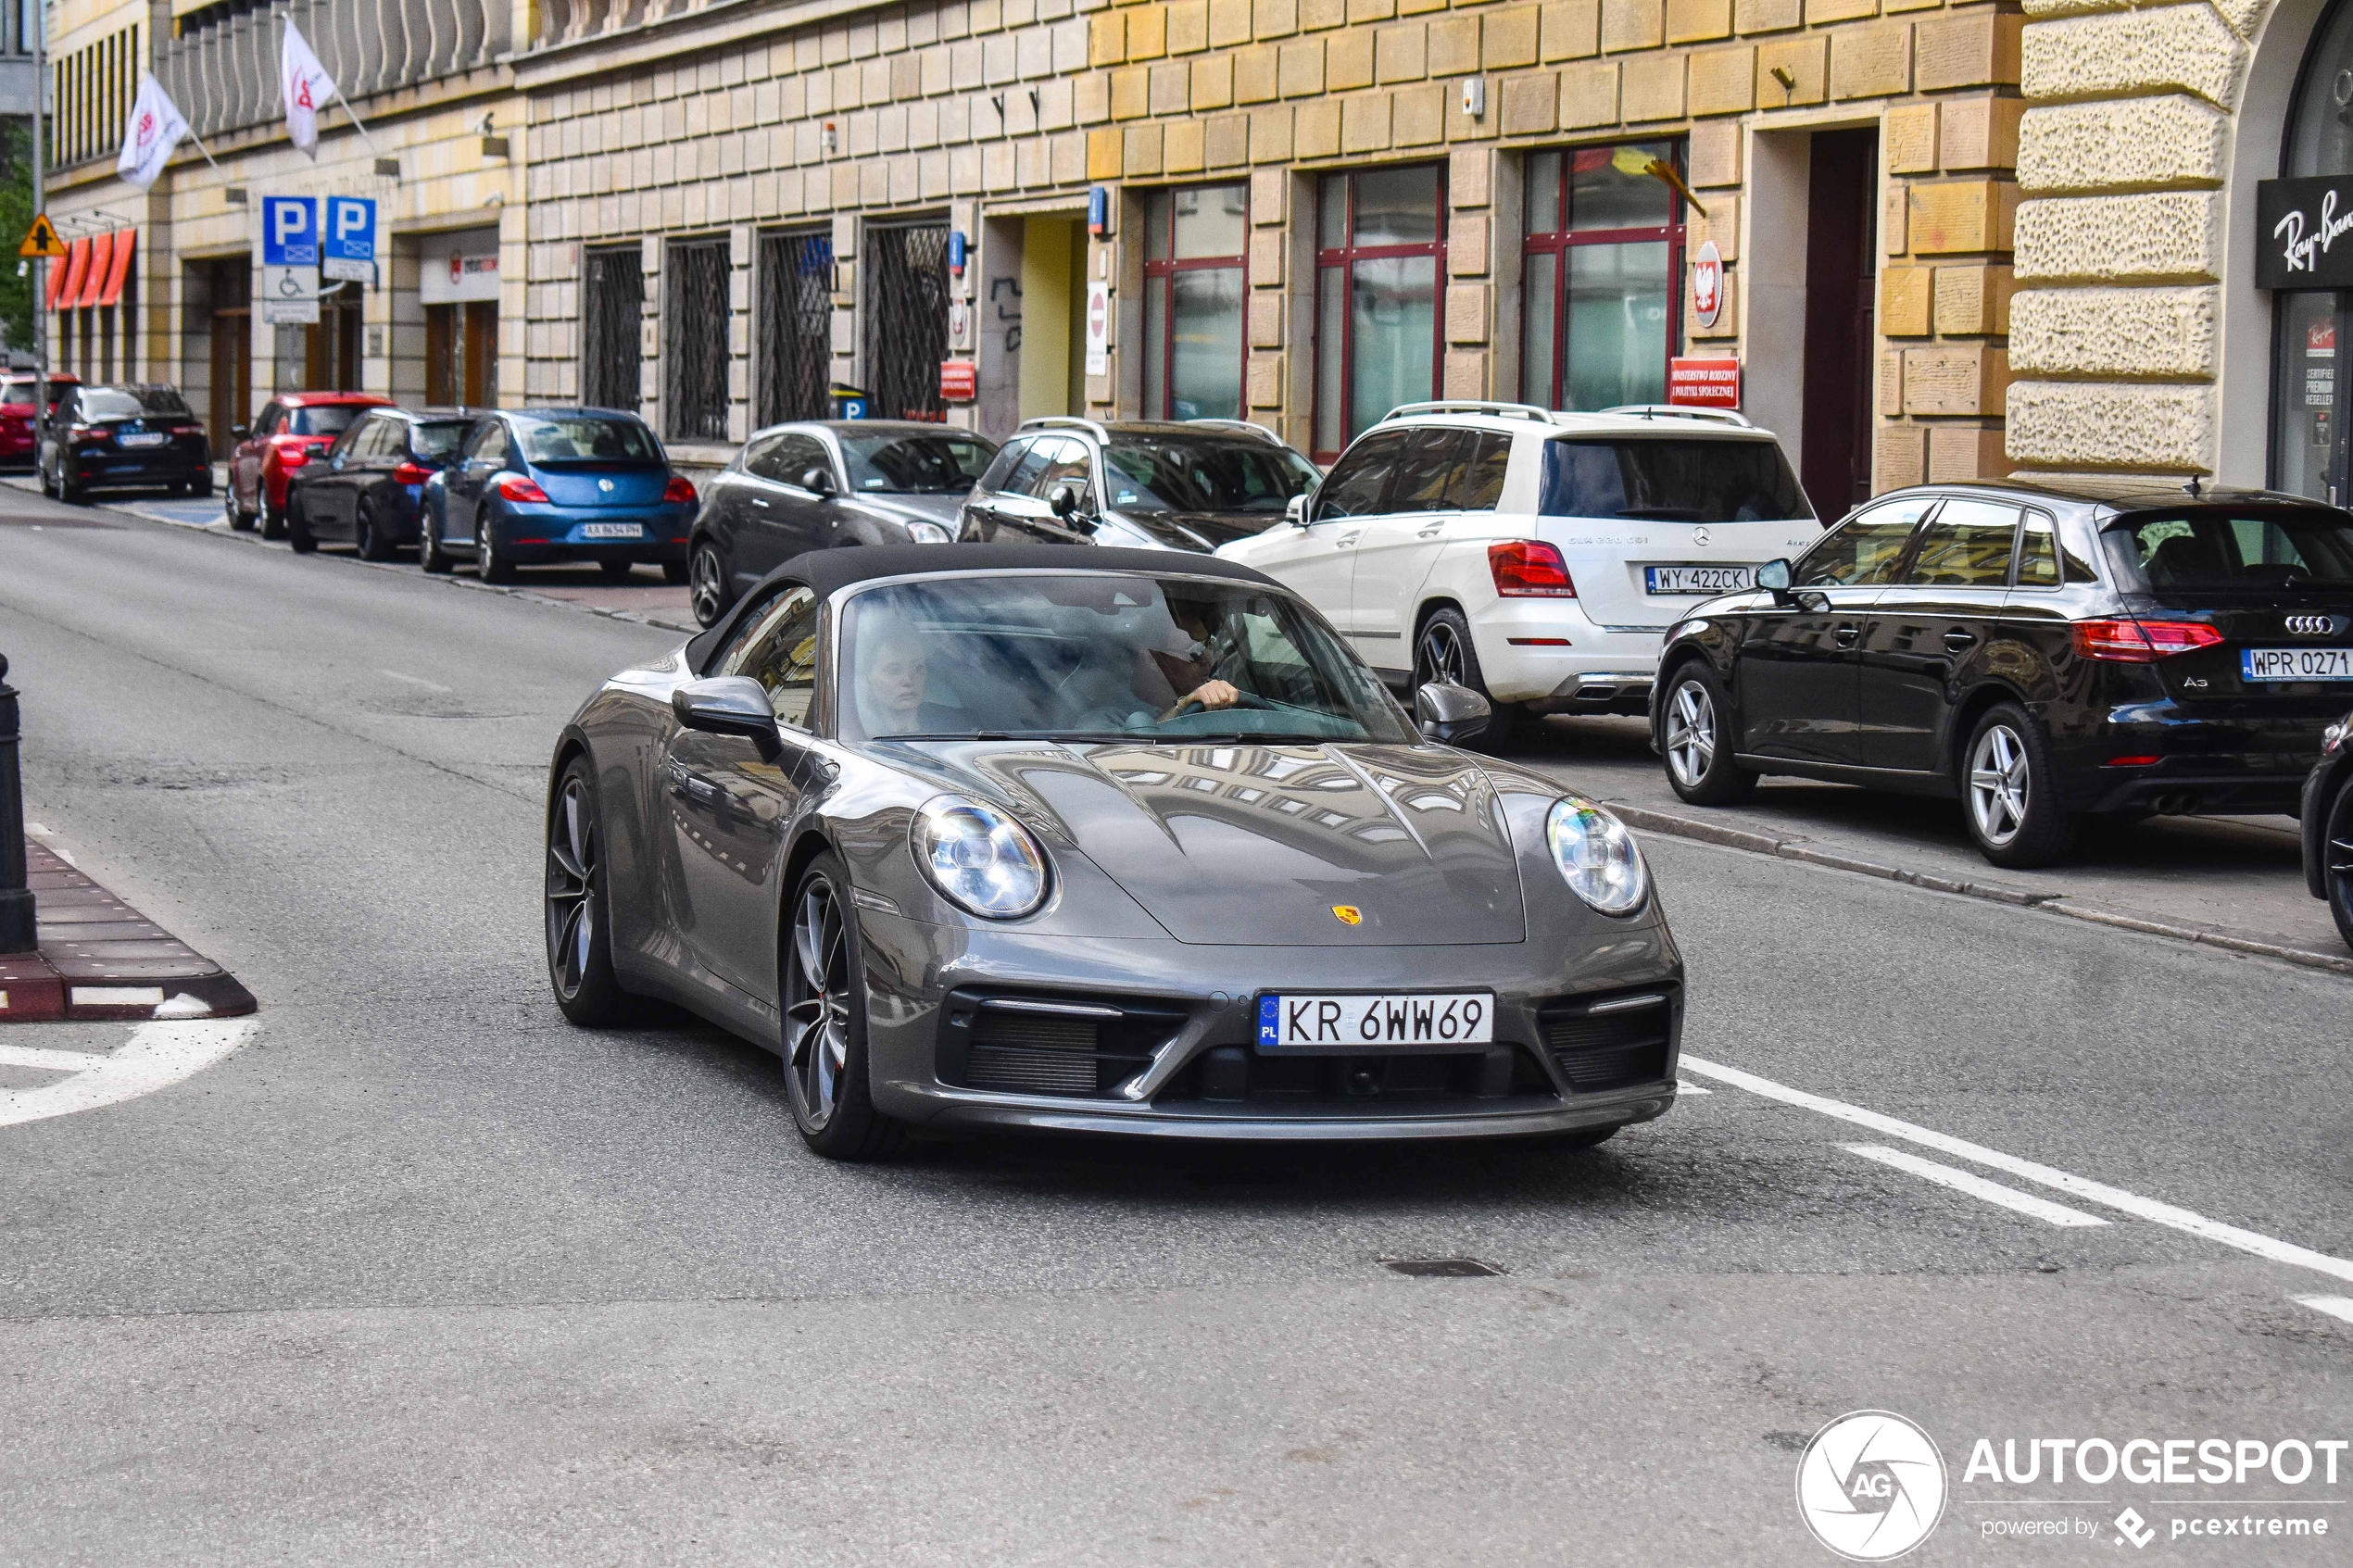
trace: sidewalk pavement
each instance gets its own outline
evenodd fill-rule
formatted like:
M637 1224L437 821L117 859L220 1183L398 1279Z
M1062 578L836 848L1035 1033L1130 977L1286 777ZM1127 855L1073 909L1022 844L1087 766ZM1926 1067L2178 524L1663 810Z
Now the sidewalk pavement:
M2132 824L2093 824L2067 863L2035 872L1995 868L1984 859L1967 836L1958 802L1905 797L1796 779L1766 779L1750 802L1736 808L1691 807L1673 793L1640 718L1554 719L1514 735L1511 755L1618 811L1638 831L1698 839L2270 957L2353 974L2353 960L2322 902L2310 897L2303 881L2297 823L2288 816L2156 818Z
M38 948L31 954L0 955L0 1022L69 1019L188 1019L251 1014L258 1004L245 987L221 968L92 881L61 854L28 837L28 881L35 895Z

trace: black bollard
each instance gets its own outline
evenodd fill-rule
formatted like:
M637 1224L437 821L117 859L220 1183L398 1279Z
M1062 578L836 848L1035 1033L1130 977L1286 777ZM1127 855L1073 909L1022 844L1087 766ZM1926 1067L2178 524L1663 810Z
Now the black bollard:
M32 952L37 947L35 898L29 887L19 753L19 725L18 693L6 683L8 666L6 657L0 655L0 954Z

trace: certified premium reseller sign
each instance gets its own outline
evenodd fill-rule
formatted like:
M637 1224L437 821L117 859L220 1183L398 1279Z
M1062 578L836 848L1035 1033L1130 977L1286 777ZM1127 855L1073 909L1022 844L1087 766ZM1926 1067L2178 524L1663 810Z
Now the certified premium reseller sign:
M2331 176L2260 182L2258 190L2258 286L2268 290L2353 288L2353 177Z

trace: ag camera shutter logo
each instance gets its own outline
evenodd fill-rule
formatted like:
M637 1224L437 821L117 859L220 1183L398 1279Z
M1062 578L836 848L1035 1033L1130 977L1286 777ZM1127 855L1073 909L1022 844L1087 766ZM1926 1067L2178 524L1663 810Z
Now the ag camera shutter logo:
M1885 1411L1860 1411L1834 1419L1815 1435L1801 1458L1796 1479L1797 1507L1809 1530L1825 1548L1849 1561L1879 1563L1905 1555L1927 1538L1940 1520L1947 1499L1947 1474L1940 1453L1927 1433L1907 1419Z

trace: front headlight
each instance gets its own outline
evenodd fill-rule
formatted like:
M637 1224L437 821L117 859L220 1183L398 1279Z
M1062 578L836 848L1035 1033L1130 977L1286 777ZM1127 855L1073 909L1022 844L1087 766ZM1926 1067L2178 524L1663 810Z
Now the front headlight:
M911 824L912 850L924 873L941 895L968 912L988 919L1015 919L1033 913L1045 900L1051 884L1044 853L1027 831L1006 814L970 799L941 795L920 808Z
M912 521L905 524L912 543L925 545L943 545L954 542L954 534L948 527L936 521Z
M1610 915L1629 914L1642 904L1647 893L1647 869L1632 835L1616 816L1589 802L1573 797L1558 800L1549 811L1545 834L1557 868L1572 890L1595 911Z

